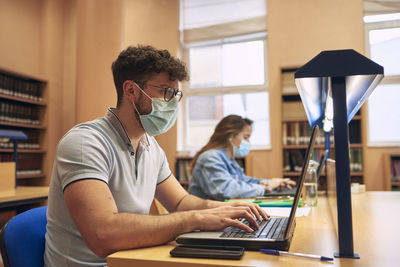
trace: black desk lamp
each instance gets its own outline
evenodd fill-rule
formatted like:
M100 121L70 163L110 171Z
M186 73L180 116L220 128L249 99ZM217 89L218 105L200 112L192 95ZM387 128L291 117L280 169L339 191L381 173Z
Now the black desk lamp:
M333 50L331 51L323 51L298 70L295 74L295 81L311 127L316 124L327 132L331 126L333 121L335 154L336 164L336 185L338 220L339 251L334 257L359 258L358 254L354 253L353 244L352 214L351 201L351 190L348 129L348 124L382 79L384 71L381 66L353 50Z

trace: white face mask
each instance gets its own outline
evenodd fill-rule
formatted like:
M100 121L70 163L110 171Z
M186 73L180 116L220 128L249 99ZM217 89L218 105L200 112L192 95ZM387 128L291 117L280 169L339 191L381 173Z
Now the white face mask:
M141 123L144 129L149 135L154 136L167 132L174 124L176 120L178 113L178 104L179 102L174 99L166 103L163 98L152 98L149 96L138 86L138 87L147 97L151 99L152 103L152 109L151 113L145 115L141 115L136 108L135 104L132 103L135 109L138 113Z

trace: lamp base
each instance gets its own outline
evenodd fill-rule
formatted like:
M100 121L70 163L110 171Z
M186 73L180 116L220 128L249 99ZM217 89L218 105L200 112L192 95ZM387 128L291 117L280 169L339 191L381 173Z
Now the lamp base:
M358 253L354 253L353 255L342 255L338 252L335 252L334 255L335 258L347 258L360 259L360 257Z

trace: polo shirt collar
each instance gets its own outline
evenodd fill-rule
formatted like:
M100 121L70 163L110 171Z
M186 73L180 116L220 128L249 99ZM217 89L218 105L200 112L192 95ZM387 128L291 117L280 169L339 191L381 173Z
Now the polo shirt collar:
M129 150L134 150L133 146L124 126L119 118L115 112L114 113L115 108L109 108L107 112L105 117L112 125L117 131L121 137L125 144L127 144ZM143 149L148 150L150 145L147 134L146 132L141 138L139 142L140 146L142 146Z

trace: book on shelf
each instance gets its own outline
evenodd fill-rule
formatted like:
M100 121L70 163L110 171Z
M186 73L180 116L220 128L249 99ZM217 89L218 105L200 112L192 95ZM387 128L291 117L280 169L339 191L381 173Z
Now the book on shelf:
M311 128L306 120L297 122L284 122L282 130L283 141L283 145L307 145L309 141L311 134ZM319 131L316 137L315 144L325 144L325 135L323 131ZM333 135L330 135L330 142L333 143Z
M391 177L391 181L394 182L400 182L400 158L392 158L390 163Z
M290 163L290 154L288 150L284 150L283 153L283 170L284 172L288 172L292 170Z
M191 181L190 180L189 178L190 176L190 162L186 161L182 161L182 165L181 163L182 169L182 181L187 182Z
M284 167L284 171L287 172L297 172L301 171L304 159L304 155L305 151L302 151L298 149L295 149L291 150L284 150L284 163L283 161Z
M176 164L176 178L182 183L186 183L190 182L191 176L191 159L189 158L178 158Z

